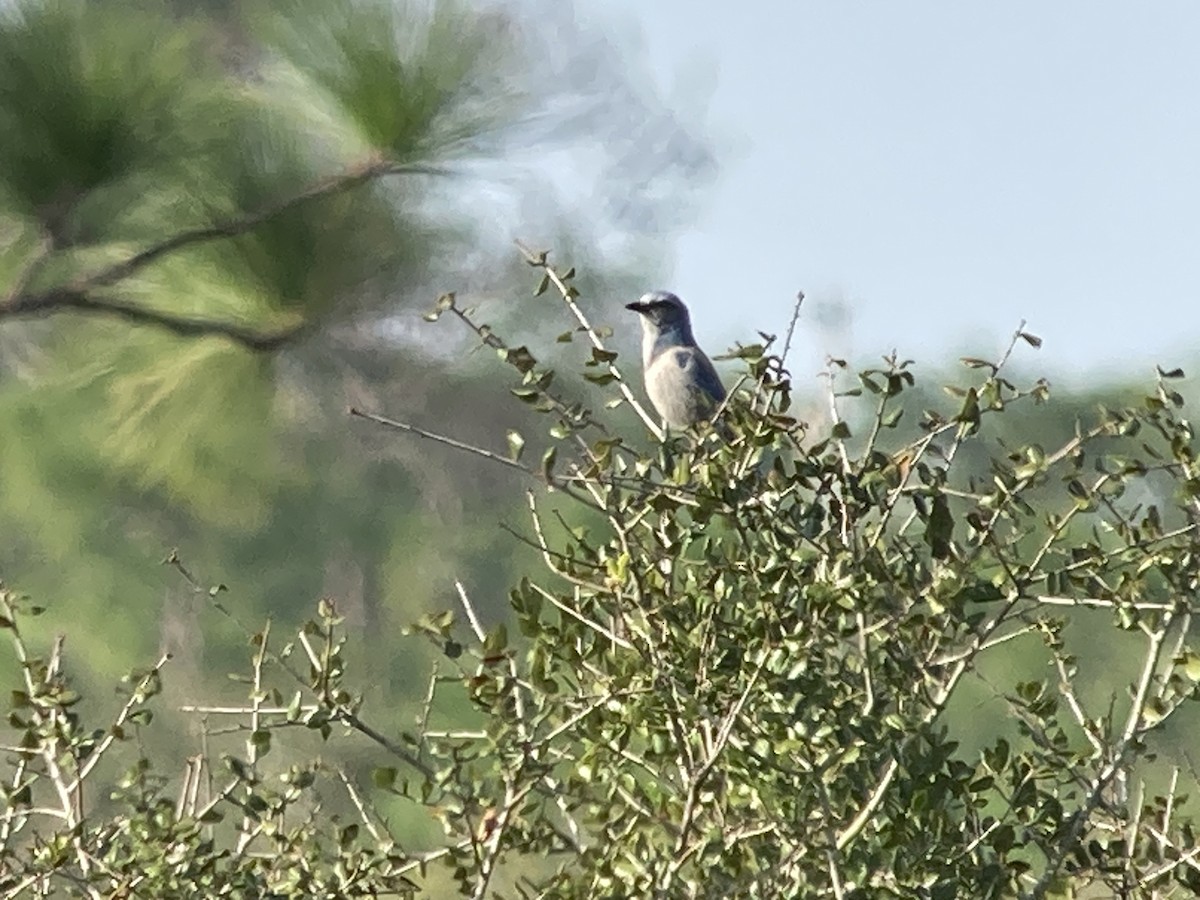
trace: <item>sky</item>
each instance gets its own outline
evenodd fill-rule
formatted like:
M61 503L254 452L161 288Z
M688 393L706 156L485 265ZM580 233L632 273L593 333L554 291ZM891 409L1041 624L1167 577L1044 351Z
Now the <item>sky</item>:
M817 367L828 350L867 361L895 348L924 362L955 354L996 356L1022 318L1045 346L1020 350L1019 363L1069 380L1107 382L1152 375L1154 365L1186 365L1200 353L1200 4L1191 0L973 3L748 0L705 7L685 0L580 0L581 13L644 45L661 86L684 97L708 95L707 122L721 158L721 172L700 216L678 242L673 289L690 303L700 343L717 348L785 328L797 289L809 295L801 317L800 365ZM841 300L851 312L848 327L837 331L820 325Z

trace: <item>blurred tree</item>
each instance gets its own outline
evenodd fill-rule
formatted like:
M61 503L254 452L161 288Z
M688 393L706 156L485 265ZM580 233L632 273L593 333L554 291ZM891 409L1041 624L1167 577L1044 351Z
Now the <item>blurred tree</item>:
M493 509L504 483L470 459L438 458L348 424L347 404L377 405L436 423L452 411L458 435L485 444L503 439L493 400L480 395L472 368L447 369L463 338L409 324L447 285L484 302L512 295L519 265L508 242L520 231L570 247L599 274L594 289L632 292L663 266L668 239L713 171L712 155L695 128L665 107L649 81L600 34L576 23L570 5L323 0L165 5L134 0L21 0L0 9L0 429L7 436L0 480L0 571L78 620L90 637L78 656L111 676L130 652L146 655L160 642L196 657L204 651L189 590L155 566L173 546L198 573L236 586L240 605L288 618L324 591L345 597L363 634L393 630L461 575L486 590L520 561L477 516ZM381 677L407 683L411 662L380 655ZM546 317L514 306L496 314ZM229 652L218 633L208 654ZM586 217L572 212L580 200L591 200Z

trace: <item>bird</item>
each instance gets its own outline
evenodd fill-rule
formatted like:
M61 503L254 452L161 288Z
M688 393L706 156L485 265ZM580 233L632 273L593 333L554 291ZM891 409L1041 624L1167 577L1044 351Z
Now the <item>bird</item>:
M679 297L669 291L653 291L643 295L638 301L626 304L626 308L639 314L643 333L642 345L645 388L653 406L668 428L683 429L710 418L726 397L726 391L710 359L695 342L688 309Z

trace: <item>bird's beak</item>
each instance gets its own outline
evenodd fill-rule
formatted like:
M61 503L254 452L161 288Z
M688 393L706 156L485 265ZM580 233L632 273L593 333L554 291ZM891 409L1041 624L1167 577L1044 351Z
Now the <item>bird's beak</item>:
M648 306L639 301L635 301L630 303L626 304L625 309L631 310L640 314L645 312Z

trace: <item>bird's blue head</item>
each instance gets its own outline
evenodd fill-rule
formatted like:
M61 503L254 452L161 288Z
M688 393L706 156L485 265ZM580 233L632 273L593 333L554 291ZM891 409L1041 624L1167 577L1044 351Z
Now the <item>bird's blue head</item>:
M646 323L655 325L662 329L681 326L686 327L690 325L690 317L686 306L678 296L668 291L653 291L645 294L637 301L627 304L626 308L638 312Z
M627 304L626 308L639 313L645 334L650 338L667 337L678 343L689 344L694 343L688 309L679 296L667 291L653 291L643 295L638 301Z

